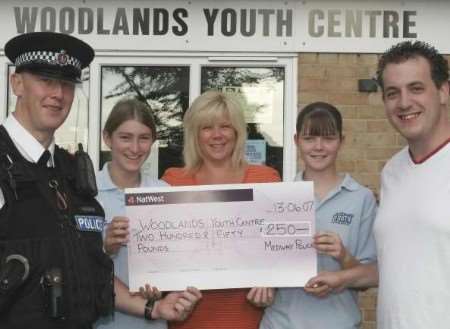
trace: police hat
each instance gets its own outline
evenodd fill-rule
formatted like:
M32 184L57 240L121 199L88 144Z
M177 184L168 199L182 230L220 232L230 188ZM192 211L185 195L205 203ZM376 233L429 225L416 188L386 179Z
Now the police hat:
M17 73L25 71L52 78L74 82L81 82L81 70L89 65L94 56L94 50L86 43L72 36L60 33L46 32L34 32L19 35L13 38L6 43L4 49L6 56L15 64Z

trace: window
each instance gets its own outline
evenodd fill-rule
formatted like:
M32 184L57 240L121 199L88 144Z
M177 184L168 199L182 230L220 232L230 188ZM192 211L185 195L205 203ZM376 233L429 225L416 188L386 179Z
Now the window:
M158 141L154 144L149 158L144 165L144 173L160 177L166 168L174 166L182 166L182 157L183 135L182 121L183 115L189 105L189 67L183 66L103 66L101 70L102 93L101 102L101 127L103 128L107 118L115 103L124 98L135 98L149 105L152 111L158 131ZM110 159L110 151L102 140L100 156L100 167Z
M247 160L251 163L264 164L274 167L282 176L283 170L283 123L284 79L284 67L271 67L203 66L201 70L201 92L212 89L234 94L241 104L245 115L248 133L248 139L246 147Z

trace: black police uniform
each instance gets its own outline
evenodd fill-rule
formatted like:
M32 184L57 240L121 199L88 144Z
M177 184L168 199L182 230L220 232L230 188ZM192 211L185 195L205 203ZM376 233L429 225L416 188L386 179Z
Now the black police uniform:
M0 184L6 202L0 213L0 258L16 254L26 257L30 265L30 274L26 281L16 290L4 296L4 307L0 312L0 328L71 328L88 328L99 316L108 314L112 308L112 286L113 275L111 259L102 251L102 236L96 227L80 227L80 220L88 221L92 224L104 219L104 211L93 197L81 195L76 189L74 158L65 151L56 147L54 156L55 168L46 168L25 160L16 149L3 127L0 127L0 139L6 142L0 151L2 164ZM53 268L61 269L63 284L61 304L58 310L51 310L51 288L45 286L43 278L45 272ZM50 315L57 312L55 319Z
M92 324L102 315L111 314L113 309L113 265L109 257L103 252L101 227L104 220L104 211L92 195L79 190L77 183L77 166L73 156L56 146L54 154L54 168L49 168L27 161L17 149L3 126L0 126L0 188L6 201L0 212L0 274L6 258L11 255L19 255L29 261L29 274L25 280L17 285L9 288L0 284L0 328L31 328L35 329L70 328L91 328ZM75 81L79 79L82 67L87 65L85 60L63 67L69 61L76 60L86 54L72 56L80 47L79 40L65 35L46 33L34 33L30 38L26 35L6 46L5 51L9 58L20 56L19 52L10 57L14 50L21 47L26 54L23 64L13 59L18 69L34 70L55 78ZM50 54L46 51L28 50L27 46L48 49L51 42L55 48ZM48 273L60 276L61 281L48 280ZM65 45L68 40L72 42L69 46ZM50 57L50 61L43 57Z

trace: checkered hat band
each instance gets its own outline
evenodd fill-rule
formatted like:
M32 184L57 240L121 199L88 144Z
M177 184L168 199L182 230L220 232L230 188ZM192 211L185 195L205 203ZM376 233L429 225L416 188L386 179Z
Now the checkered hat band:
M33 51L27 52L22 54L16 58L15 65L17 66L29 64L34 63L46 63L51 65L66 66L73 66L79 70L81 70L81 62L77 59L67 54L62 51L57 53L49 51Z

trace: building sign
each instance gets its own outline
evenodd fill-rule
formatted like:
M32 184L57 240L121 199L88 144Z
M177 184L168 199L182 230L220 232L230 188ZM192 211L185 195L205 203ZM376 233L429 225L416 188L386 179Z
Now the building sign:
M450 2L442 1L331 1L248 0L244 1L232 0L228 1L198 0L182 1L178 0L156 1L88 1L38 1L29 1L1 1L0 6L0 15L2 22L1 44L16 34L34 31L55 31L75 35L96 46L96 50L181 51L289 52L381 52L391 45L405 39L417 39L428 41L444 52L450 52L450 46L444 34L435 31L447 31L449 27Z

